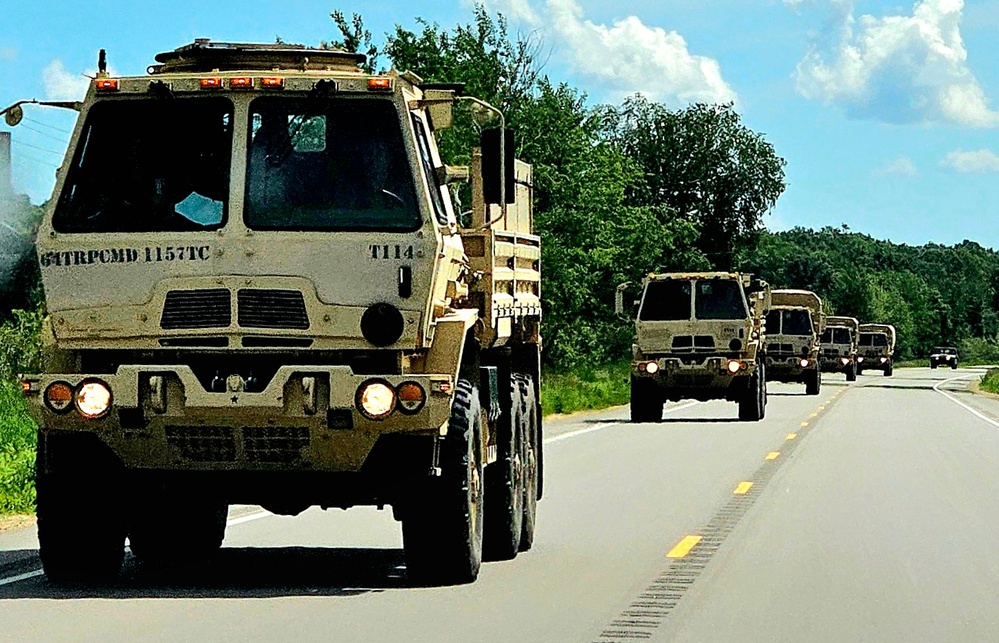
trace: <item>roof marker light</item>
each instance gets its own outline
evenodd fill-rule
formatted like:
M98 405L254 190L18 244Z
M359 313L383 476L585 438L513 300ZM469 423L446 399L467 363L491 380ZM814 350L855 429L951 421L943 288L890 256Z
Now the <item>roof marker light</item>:
M392 89L392 79L385 77L368 78L368 86L369 90L378 90L383 91Z
M218 77L209 77L205 78L201 78L199 82L202 89L218 89L222 88L222 78Z
M115 91L119 90L119 79L99 79L94 80L97 91Z
M234 77L229 79L229 85L231 89L253 89L253 79L250 77Z
M262 87L269 88L283 88L284 84L284 78L280 77L261 77L261 83Z

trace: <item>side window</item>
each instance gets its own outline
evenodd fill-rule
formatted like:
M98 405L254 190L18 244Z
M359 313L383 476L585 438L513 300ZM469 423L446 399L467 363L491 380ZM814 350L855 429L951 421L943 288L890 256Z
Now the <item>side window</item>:
M429 183L429 189L437 222L441 225L448 225L446 210L441 192L441 187L437 183L436 174L432 160L427 132L422 122L417 116L413 115L412 119L419 149L422 166Z

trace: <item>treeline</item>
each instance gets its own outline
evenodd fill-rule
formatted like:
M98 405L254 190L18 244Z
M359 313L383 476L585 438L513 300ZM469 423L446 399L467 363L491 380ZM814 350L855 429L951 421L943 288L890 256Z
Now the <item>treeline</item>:
M999 253L968 240L953 246L933 244L910 246L879 240L841 228L828 227L817 231L798 228L780 233L763 233L754 245L745 247L737 253L736 264L740 269L757 273L776 287L792 287L813 290L822 296L828 312L856 317L862 321L891 323L898 329L898 351L903 359L926 355L935 344L959 346L967 359L979 361L999 361Z

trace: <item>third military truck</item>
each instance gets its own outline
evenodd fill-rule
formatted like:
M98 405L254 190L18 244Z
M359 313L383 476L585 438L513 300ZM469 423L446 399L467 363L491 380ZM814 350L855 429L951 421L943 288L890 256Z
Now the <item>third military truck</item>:
M708 272L653 274L644 279L638 307L631 373L630 419L635 422L650 422L662 420L664 402L685 399L705 400L722 399L739 403L739 419L753 421L763 419L766 403L766 372L762 350L764 340L763 315L770 302L770 291L766 282L738 273ZM623 311L623 294L627 284L618 287L617 310Z
M822 372L844 372L847 381L855 381L857 376L857 358L859 335L859 322L856 318L843 316L828 316L826 322L826 327L821 337L821 353L820 360Z
M232 44L202 41L159 55L146 76L114 77L102 62L79 109L80 115L36 244L49 316L44 321L45 364L22 384L39 427L37 509L41 561L51 580L83 582L111 577L120 569L127 536L134 556L154 564L210 554L222 544L228 504L257 504L277 514L294 515L312 507L390 506L402 526L407 575L417 583L461 583L476 579L482 558L510 559L533 544L537 501L542 495L542 436L539 410L540 300L540 240L532 231L531 167L513 159L513 140L499 128L486 129L468 167L449 167L440 156L436 135L452 126L455 104L472 104L474 115L502 124L502 114L453 85L430 85L412 73L365 74L361 54L288 45ZM449 184L471 181L463 217ZM6 110L8 123L19 120L19 105Z
M891 376L893 372L893 359L896 340L896 330L891 324L867 323L859 325L859 344L857 362L857 367L858 374L871 369L881 370L885 376Z
M771 306L766 315L766 358L768 378L773 381L804 383L807 395L819 395L821 384L820 339L825 327L825 318L821 300L813 291L785 289L772 291Z

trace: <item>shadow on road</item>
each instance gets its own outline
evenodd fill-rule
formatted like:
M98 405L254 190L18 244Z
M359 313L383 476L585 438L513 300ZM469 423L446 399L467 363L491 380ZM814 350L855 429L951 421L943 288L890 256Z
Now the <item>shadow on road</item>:
M692 418L671 417L662 419L659 423L664 424L702 423L725 423L742 422L744 421L737 418L730 417L720 418Z
M142 564L129 555L117 580L102 586L64 586L50 583L42 576L0 587L0 601L30 598L55 599L103 598L110 599L155 598L266 598L294 596L352 596L392 589L412 587L405 577L403 550L398 549L276 547L224 548L210 560L158 568ZM25 550L25 554L33 554L37 561L37 551Z

